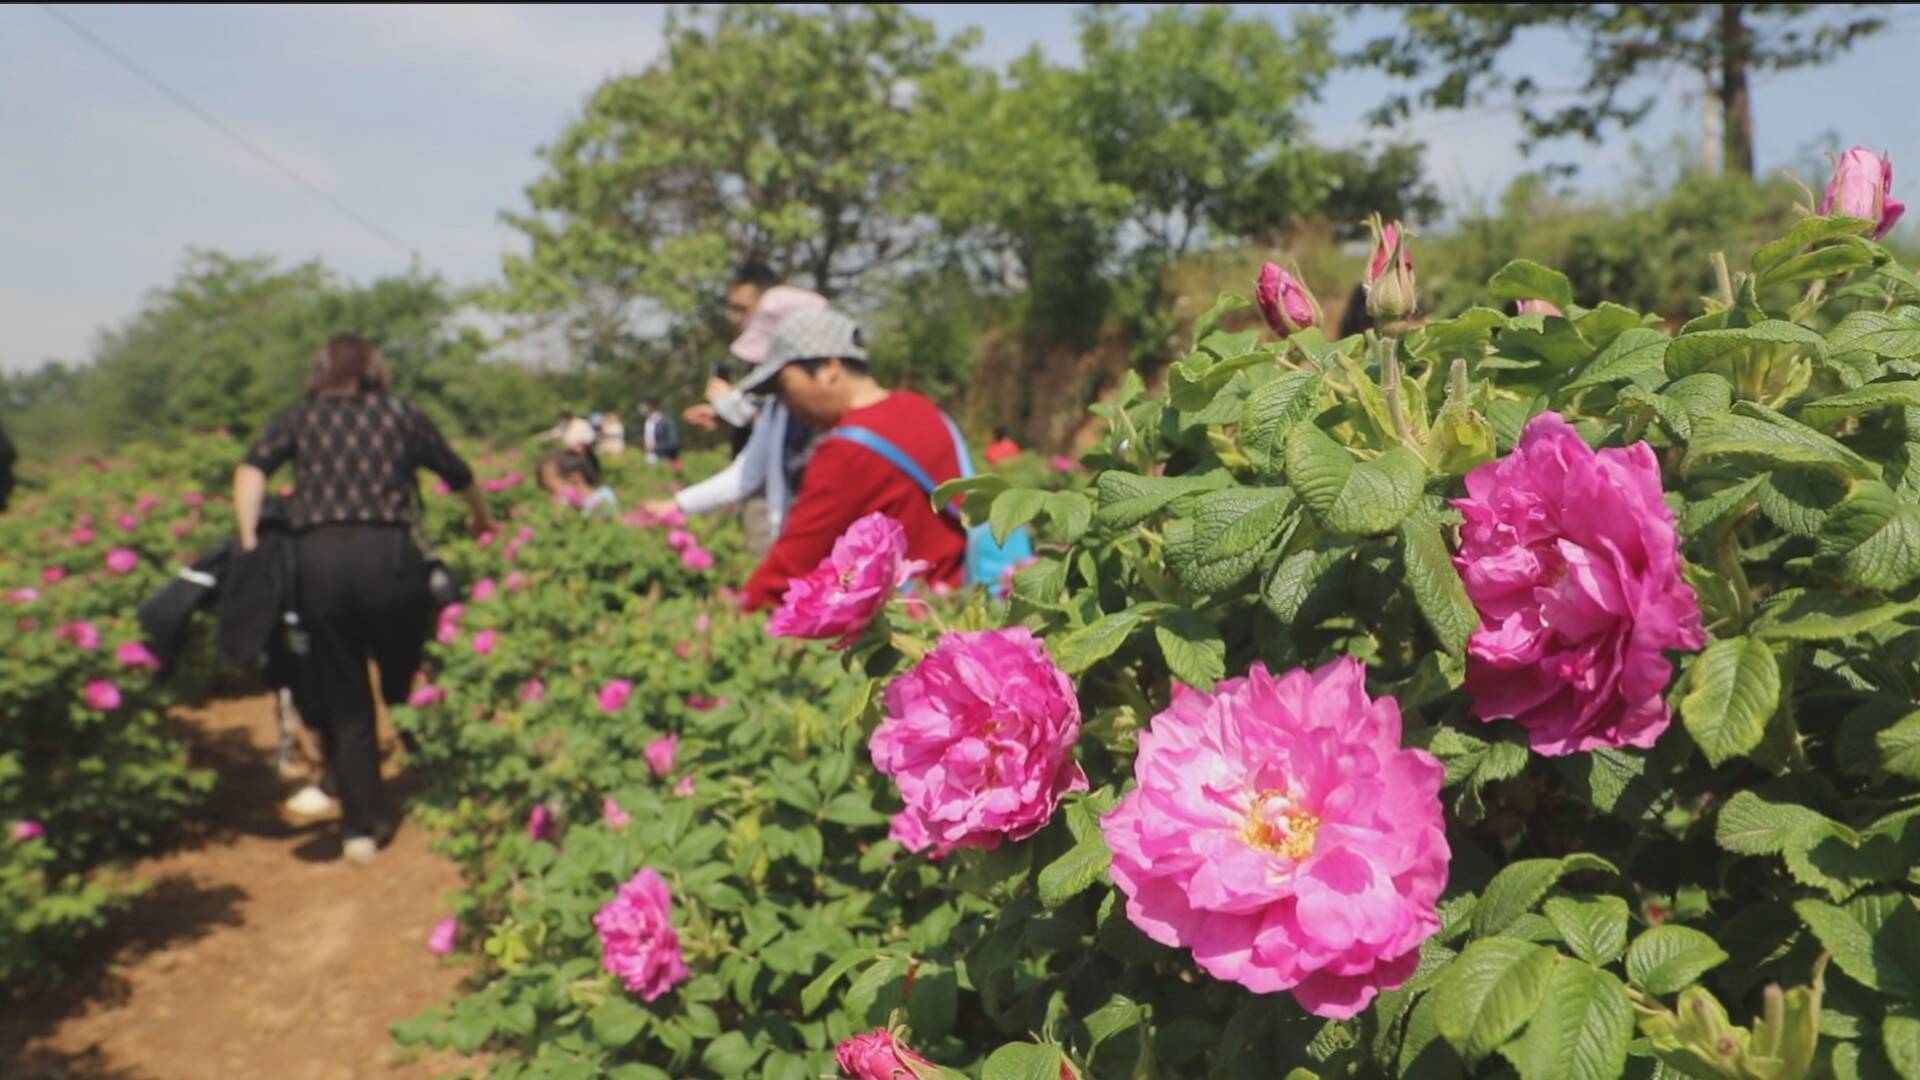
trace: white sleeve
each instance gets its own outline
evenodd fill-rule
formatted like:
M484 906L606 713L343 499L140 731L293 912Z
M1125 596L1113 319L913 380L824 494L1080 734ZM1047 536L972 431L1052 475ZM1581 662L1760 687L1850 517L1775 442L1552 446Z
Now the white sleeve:
M688 514L704 513L730 506L763 489L777 447L772 425L762 416L762 422L756 425L745 447L728 466L713 476L678 493L674 502Z

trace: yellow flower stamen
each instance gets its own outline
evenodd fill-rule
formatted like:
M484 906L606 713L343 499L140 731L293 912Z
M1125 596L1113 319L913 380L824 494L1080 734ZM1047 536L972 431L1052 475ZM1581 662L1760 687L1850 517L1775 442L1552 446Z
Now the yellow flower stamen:
M1249 810L1240 833L1243 842L1253 849L1280 855L1294 862L1302 861L1313 853L1320 819L1312 814L1298 808L1288 808L1278 812L1278 822L1267 812L1267 804L1273 800L1288 801L1283 792L1271 791L1258 795Z

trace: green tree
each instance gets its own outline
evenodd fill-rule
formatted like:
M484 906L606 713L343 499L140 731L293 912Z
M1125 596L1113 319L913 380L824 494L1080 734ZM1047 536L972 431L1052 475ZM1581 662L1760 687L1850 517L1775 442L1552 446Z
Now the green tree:
M669 317L717 313L717 296L734 261L753 256L831 296L867 274L895 266L915 252L927 230L908 207L906 153L918 83L955 61L964 42L941 42L931 25L894 5L832 5L816 13L761 4L670 13L663 57L638 74L610 79L595 90L581 117L541 154L546 171L526 189L530 209L505 217L531 239L531 252L506 260L506 306L528 311L570 310L599 289L616 304L647 298Z
M1454 108L1499 101L1511 102L1523 120L1527 147L1568 134L1595 142L1610 129L1630 128L1644 118L1659 99L1656 88L1635 80L1678 67L1697 71L1711 88L1723 116L1724 164L1730 172L1752 176L1754 124L1748 78L1754 73L1787 70L1831 62L1861 38L1883 29L1886 20L1869 11L1887 4L1401 4L1401 30L1372 40L1352 58L1424 84L1414 93L1393 94L1375 113L1381 123L1403 118L1416 106ZM1583 79L1567 99L1527 77L1502 70L1496 62L1527 29L1554 28L1575 36L1587 54Z

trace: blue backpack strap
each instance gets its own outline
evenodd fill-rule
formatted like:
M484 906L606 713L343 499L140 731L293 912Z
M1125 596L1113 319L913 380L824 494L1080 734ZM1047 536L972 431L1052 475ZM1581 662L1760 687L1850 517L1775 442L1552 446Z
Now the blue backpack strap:
M932 478L920 464L890 440L876 432L860 426L844 426L833 429L828 437L841 438L864 447L877 454L900 470L931 496L937 486Z
M942 412L942 420L947 428L953 443L961 478L972 478L975 474L970 453L963 434L951 417Z

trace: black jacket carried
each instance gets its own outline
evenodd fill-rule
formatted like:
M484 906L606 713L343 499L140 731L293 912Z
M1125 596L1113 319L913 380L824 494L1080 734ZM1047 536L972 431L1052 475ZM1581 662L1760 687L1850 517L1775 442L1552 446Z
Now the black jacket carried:
M172 669L186 649L193 615L206 610L218 611L217 647L223 661L244 670L262 672L273 686L290 686L295 673L284 627L297 609L295 539L287 530L284 504L274 498L263 509L258 545L253 552L243 552L232 538L204 554L139 607L138 618L147 641L164 668Z

